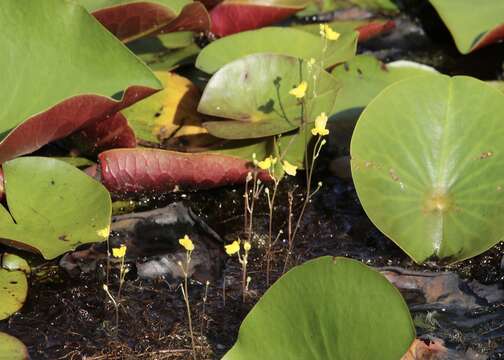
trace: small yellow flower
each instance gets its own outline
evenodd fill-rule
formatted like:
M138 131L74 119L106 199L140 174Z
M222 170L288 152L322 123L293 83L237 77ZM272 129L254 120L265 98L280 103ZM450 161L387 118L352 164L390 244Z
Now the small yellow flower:
M247 241L245 241L243 247L246 252L250 251L252 246L251 247L251 243Z
M308 83L306 81L302 81L298 86L289 91L289 94L294 96L299 99L303 98L305 95L308 87Z
M310 58L307 63L310 67L314 65L316 61L314 58Z
M187 234L184 237L179 239L179 244L184 247L187 251L191 251L190 252L194 250L194 245L192 241Z
M225 250L228 255L231 256L240 251L240 242L239 240L235 240L234 242L228 245L225 245Z
M114 248L112 249L112 253L113 257L119 258L123 258L125 256L127 248L125 245L120 245L120 247L118 248Z
M258 161L257 166L263 170L267 170L269 169L276 163L277 159L271 156L270 156L259 162Z
M286 173L291 176L296 176L297 166L293 165L286 160L284 161L283 162L283 169L285 172Z
M332 29L328 24L320 24L320 35L328 40L335 41L340 37L340 34Z
M329 134L329 130L325 128L328 120L328 118L325 112L322 112L315 120L315 126L311 131L313 135L317 135L324 136Z

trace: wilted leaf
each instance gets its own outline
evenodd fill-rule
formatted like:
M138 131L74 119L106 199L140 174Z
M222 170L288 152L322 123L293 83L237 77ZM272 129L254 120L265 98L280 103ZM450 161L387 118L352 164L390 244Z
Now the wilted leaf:
M133 129L138 139L160 145L167 145L177 143L177 138L207 134L207 130L201 126L203 116L196 111L201 94L198 88L189 80L176 74L168 72L155 72L164 87L163 90L139 102L123 111L124 115Z

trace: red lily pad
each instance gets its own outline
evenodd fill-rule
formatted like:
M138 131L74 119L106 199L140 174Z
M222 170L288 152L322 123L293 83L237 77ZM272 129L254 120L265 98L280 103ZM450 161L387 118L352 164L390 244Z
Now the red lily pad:
M84 95L73 97L58 104L43 113L33 116L10 132L0 143L0 164L21 155L28 154L55 140L66 137L75 131L101 119L108 118L139 100L153 94L156 90L144 87L135 86L128 89L122 100L116 101L107 97L95 95Z
M124 1L117 5L94 9L88 5L87 7L96 18L100 22L111 32L123 42L128 42L145 36L172 32L177 31L190 31L201 32L210 30L210 19L207 11L203 4L196 2L186 4L182 9L176 9L181 6L171 1L162 0L164 1L144 1L140 2ZM90 1L81 0L81 3L85 6Z
M84 154L90 156L96 155L101 152L111 149L118 148L132 148L136 147L137 143L134 131L129 125L125 117L120 113L115 113L112 117L104 119L88 126L82 130L70 136L68 142L72 144L80 154Z
M234 0L226 0L216 6L210 11L210 15L212 23L211 32L220 37L240 32L259 28L273 24L285 19L301 10L306 6L308 2L301 0L274 0L270 1L266 0L261 1L253 0L238 1Z
M4 176L3 171L0 167L0 202L3 198L5 190L4 185Z
M101 180L105 187L113 194L150 193L156 193L172 191L178 189L205 189L234 184L243 183L251 169L249 161L235 157L218 154L204 153L185 153L156 149L139 148L135 149L117 149L104 152L99 155L101 175ZM268 180L268 173L262 172L260 178L264 181Z
M355 28L359 33L359 42L363 42L378 36L382 34L386 33L395 28L395 22L391 20L376 20L362 25Z

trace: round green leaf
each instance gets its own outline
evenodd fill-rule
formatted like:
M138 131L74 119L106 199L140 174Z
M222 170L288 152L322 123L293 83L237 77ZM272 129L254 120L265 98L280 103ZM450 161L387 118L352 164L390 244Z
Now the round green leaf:
M109 236L111 211L111 202L109 193L102 185L73 166L62 161L48 158L30 157L23 157L4 163L3 168L5 179L6 192L9 210L15 222L14 224L5 209L1 206L0 217L0 238L15 241L14 245L19 247L38 250L45 258L50 259L56 257L85 243L104 241Z
M19 270L25 273L25 274L29 274L31 272L31 268L26 260L14 254L4 253L1 259L1 265L4 269L12 271Z
M467 77L449 77L441 75L428 75L401 81L388 87L367 106L357 123L351 143L352 171L356 189L365 211L377 227L396 243L418 263L434 257L453 262L469 258L486 250L501 240L504 234L504 144L502 140L502 126L504 110L504 95L492 87L476 79Z
M303 60L287 56L268 54L253 54L235 61L224 66L211 78L206 87L198 107L198 111L210 115L235 120L229 121L210 121L203 124L211 134L218 137L228 139L241 139L265 137L295 130L300 126L303 112L305 119L309 122L322 112L329 113L333 106L339 87L336 79L316 65L309 65ZM304 101L304 105L288 92L303 81L307 81L308 87Z
M399 360L415 338L415 330L407 307L400 294L382 275L357 261L344 258L334 258L326 256L308 262L291 270L274 284L265 294L247 316L241 326L237 342L225 356L224 360L268 359L298 359L341 360L346 359Z
M28 351L25 345L21 341L14 337L0 331L0 353L2 359L15 360L25 360L29 359Z
M292 28L280 27L270 27L261 29L243 32L225 37L211 43L201 51L196 61L196 67L208 73L214 73L224 65L247 55L258 53L271 53L291 56L307 60L313 58L322 63L327 68L348 60L355 55L357 43L357 33L353 31L342 34L337 41L325 41L321 36L312 34ZM326 52L323 49L327 42Z
M477 2L473 0L429 0L447 26L455 41L457 48L461 53L466 54L480 47L487 45L504 37L504 1L500 0L481 0Z
M399 61L387 64L383 63L374 57L369 55L359 55L347 62L336 67L331 74L338 80L341 85L341 89L336 99L332 113L331 120L356 120L366 105L387 86L397 81L416 76L429 74L437 71L432 68L421 64L408 61Z
M14 313L21 309L25 302L28 290L28 284L25 273L20 270L11 271L4 268L0 268L0 320L6 319Z

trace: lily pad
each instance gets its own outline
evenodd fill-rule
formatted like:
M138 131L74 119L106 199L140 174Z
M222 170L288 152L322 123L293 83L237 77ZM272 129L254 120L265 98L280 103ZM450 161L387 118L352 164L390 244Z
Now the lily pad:
M331 73L341 84L341 91L338 93L332 113L332 120L347 119L356 120L364 108L368 105L370 101L384 89L391 84L407 78L424 75L432 73L436 73L436 70L428 66L408 61L401 61L385 64L374 57L370 55L358 55L346 63L336 67Z
M483 0L475 3L473 0L429 0L441 17L450 31L460 52L465 54L488 45L504 38L504 1L500 0Z
M324 67L328 68L352 58L355 54L357 43L357 34L353 31L345 33L336 41L325 42L319 35L315 35L292 28L271 27L262 29L243 32L220 39L211 43L202 50L197 58L196 67L208 73L214 73L224 65L247 55L258 53L271 53L291 56L307 60L313 58L322 63ZM322 51L327 42L326 52Z
M387 19L374 19L370 20L340 20L327 23L335 31L343 34L354 31L358 31L358 41L363 42L378 36L391 30L395 27L395 22ZM294 27L300 30L306 31L315 35L319 35L320 28L320 24L308 24L306 25L301 25Z
M72 152L82 155L95 157L99 153L106 150L116 148L131 148L136 147L137 143L133 129L129 125L125 117L121 113L117 113L111 117L93 123L66 138L64 142L67 146L72 148Z
M4 253L2 256L1 260L1 264L2 268L8 270L13 271L18 270L23 272L28 275L31 271L31 269L27 261L21 257L14 254Z
M25 272L18 267L25 267L22 263L24 260L14 255L10 255L7 259L4 254L2 261L7 263L0 268L0 299L3 299L0 303L0 321L7 318L22 308L25 302L28 290L28 284ZM0 341L0 348L1 346L1 339Z
M234 120L210 121L203 124L211 134L224 139L238 139L257 138L280 134L300 128L303 113L306 122L311 122L322 112L329 113L333 107L339 87L338 81L316 65L309 66L305 61L288 56L268 54L254 54L237 60L224 66L211 78L206 87L197 110L205 114ZM304 100L305 107L288 92L303 81L308 85ZM317 80L313 80L313 75L317 75Z
M223 360L270 359L360 359L381 360L400 359L415 338L415 329L407 307L399 292L382 275L357 261L344 258L333 258L328 256L309 261L293 269L277 281L264 295L249 313L241 325L237 341L231 350L224 356Z
M155 73L163 84L165 89L147 98L124 110L123 114L127 119L134 131L138 139L160 145L166 145L177 138L197 135L208 134L207 130L202 127L202 119L205 117L197 112L197 107L201 94L198 88L189 80L183 77L173 73L163 71Z
M449 77L442 75L427 75L397 82L384 90L367 106L357 123L351 143L352 173L357 192L365 211L373 223L419 264L430 258L438 258L450 263L470 258L483 252L502 240L504 233L504 172L504 144L502 140L502 115L504 111L504 95L490 85L470 77Z
M210 26L210 21L208 13L202 3L185 0L150 0L146 1L130 0L77 0L90 12L111 32L123 42L129 42L145 36L172 32L175 31L194 31L201 32L209 30Z
M103 186L73 166L62 161L48 158L32 157L24 157L9 161L3 164L6 194L10 216L4 207L0 206L0 237L4 243L20 248L39 252L47 259L52 259L85 243L104 241L108 238L110 228L111 206L110 195Z
M211 23L211 32L220 37L225 36L244 31L271 25L289 17L302 9L309 4L310 1L304 0L225 0L216 6L210 11Z
M26 347L21 341L14 337L0 331L0 353L5 359L14 360L28 360L29 356L28 351Z
M20 2L16 0L4 0L0 14L3 31L0 43L9 51L9 56L0 57L1 78L0 93L4 105L0 118L0 163L18 156L32 152L51 141L62 138L96 120L105 118L125 107L153 93L161 86L150 70L80 6L71 1L51 0L44 1L30 0Z
M250 169L250 161L233 156L211 153L185 153L158 149L138 148L136 149L117 149L104 152L99 155L102 182L110 192L115 195L151 193L164 193L180 189L205 189L228 185L243 183ZM260 178L266 182L269 178L267 173L263 173Z

